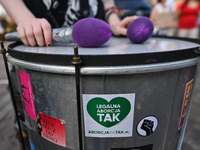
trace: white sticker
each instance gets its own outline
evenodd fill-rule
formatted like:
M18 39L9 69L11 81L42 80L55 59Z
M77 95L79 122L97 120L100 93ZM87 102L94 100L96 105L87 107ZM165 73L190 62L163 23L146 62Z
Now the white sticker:
M109 94L105 95L85 94L83 96L83 103L84 115L85 135L87 137L131 137L132 135L133 121L134 111L135 95L134 93L132 94Z
M137 128L137 132L142 136L146 136L150 135L154 132L155 132L156 129L158 125L158 121L156 117L152 116L150 116L143 118L138 124Z

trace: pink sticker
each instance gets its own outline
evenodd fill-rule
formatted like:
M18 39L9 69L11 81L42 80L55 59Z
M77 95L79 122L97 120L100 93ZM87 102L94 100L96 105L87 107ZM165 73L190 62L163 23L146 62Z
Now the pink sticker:
M56 118L54 118L50 116L46 115L42 113L39 113L39 118L38 123L42 124L41 125L41 129L42 128L40 131L42 132L40 133L42 137L52 142L53 143L54 143L61 146L66 147L65 129L65 127L64 122Z
M19 70L18 71L20 78L21 83L20 81L20 83L22 88L23 96L23 100L26 113L33 119L36 121L36 114L34 102L33 96L31 83L30 79L30 75L26 73Z

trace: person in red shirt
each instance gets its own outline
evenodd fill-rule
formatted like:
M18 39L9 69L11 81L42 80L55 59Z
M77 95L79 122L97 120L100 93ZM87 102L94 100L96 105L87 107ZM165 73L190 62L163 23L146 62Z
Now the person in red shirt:
M181 37L198 38L199 31L198 22L198 20L197 22L200 12L200 0L184 0L177 4L176 10L178 18L178 28L177 35Z

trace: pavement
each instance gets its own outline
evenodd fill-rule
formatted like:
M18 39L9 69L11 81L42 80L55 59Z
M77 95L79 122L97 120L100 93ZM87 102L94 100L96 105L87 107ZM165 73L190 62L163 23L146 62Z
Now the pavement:
M10 96L10 95L7 89L8 85L7 77L6 74L4 66L3 58L4 57L0 56L0 150L22 150L20 143L16 135L17 132L15 126L15 115L14 110ZM200 75L199 73L196 86L192 105L185 135L182 147L182 150L199 150L200 148L200 96ZM5 42L5 45L6 49L9 43Z

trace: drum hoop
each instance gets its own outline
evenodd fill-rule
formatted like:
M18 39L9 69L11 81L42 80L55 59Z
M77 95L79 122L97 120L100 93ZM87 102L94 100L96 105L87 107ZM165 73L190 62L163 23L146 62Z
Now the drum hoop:
M192 66L195 66L197 63L198 58L194 58L185 60L170 62L158 64L146 64L142 65L122 66L114 66L100 67L102 66L96 67L81 67L80 70L81 75L111 75L130 74L135 74L144 73L155 72L172 70L184 68ZM16 59L10 56L7 56L9 62L14 65L20 67L25 68L29 68L27 69L36 71L52 73L65 74L75 74L75 70L74 66L64 66L50 65L34 63L24 61Z
M199 48L198 46L196 47L179 50L161 52L141 53L137 54L107 55L80 55L82 62L81 66L88 66L92 67L97 66L124 66L135 65L152 64L163 63L177 61L193 58L197 57L198 56L196 52ZM13 43L8 46L8 51L10 56L14 58L34 63L36 63L54 65L59 65L72 66L71 62L73 57L73 55L46 54L42 54L17 51L12 48L16 47L22 43ZM158 36L154 36L152 37L166 38L173 39L177 39L181 40L188 41L199 44L200 40L198 39L183 38L177 37Z

